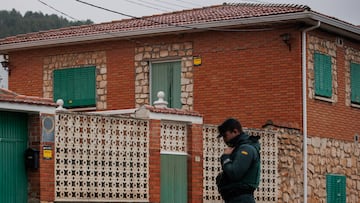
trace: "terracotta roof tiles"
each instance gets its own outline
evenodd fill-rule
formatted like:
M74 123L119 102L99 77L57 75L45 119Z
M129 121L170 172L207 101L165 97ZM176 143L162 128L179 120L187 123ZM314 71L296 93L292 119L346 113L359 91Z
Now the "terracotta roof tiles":
M309 7L300 5L286 4L259 4L239 3L237 4L227 4L180 11L138 18L127 19L105 23L70 27L45 31L24 34L0 39L0 45L25 42L45 40L60 39L70 37L85 36L108 33L113 33L125 31L132 31L152 28L156 28L176 26L180 27L198 23L212 22L236 19L282 14L299 12L303 12L310 9Z
M51 99L38 97L32 96L27 96L15 93L15 92L2 88L0 88L0 102L22 103L29 104L41 105L52 106L57 106Z

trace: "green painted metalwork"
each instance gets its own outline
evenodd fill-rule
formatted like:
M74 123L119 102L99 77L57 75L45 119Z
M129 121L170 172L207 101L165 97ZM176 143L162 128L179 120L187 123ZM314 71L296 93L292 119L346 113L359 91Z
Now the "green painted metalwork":
M187 155L162 154L161 157L161 197L161 203L187 203Z
M54 71L54 102L58 99L64 99L64 107L81 107L96 106L96 69L95 65L90 67L74 68L63 69L59 69Z
M344 175L334 174L327 174L326 177L326 191L327 195L326 202L329 203L346 203L346 178Z
M151 88L152 102L157 101L157 91L164 91L165 95L165 99L168 103L168 107L181 109L182 106L181 101L181 64L180 60L175 62L153 63L151 73Z
M0 202L9 203L27 203L27 174L25 166L25 159L24 153L27 147L27 136L28 132L27 125L27 114L22 113L8 112L4 111L0 111Z
M350 77L351 85L351 102L353 103L360 104L360 64L355 63L351 63L351 68L350 72L351 78Z
M328 55L318 53L314 53L314 61L315 81L315 95L331 98L332 96L332 68L331 57Z

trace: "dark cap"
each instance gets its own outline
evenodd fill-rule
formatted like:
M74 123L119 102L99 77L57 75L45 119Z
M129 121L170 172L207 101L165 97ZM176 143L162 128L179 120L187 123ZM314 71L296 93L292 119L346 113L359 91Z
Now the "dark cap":
M218 130L219 134L217 137L219 138L223 136L226 132L227 131L232 131L237 128L240 133L242 132L242 127L239 121L233 118L228 118L230 119L225 120L222 124L218 126Z

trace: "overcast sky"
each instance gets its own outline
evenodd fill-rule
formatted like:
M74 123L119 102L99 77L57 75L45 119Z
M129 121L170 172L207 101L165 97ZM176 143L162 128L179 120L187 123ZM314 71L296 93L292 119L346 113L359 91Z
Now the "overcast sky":
M306 5L310 7L313 10L348 22L356 25L360 25L360 0L252 0L250 1L238 0L156 0L80 0L98 6L131 16L138 17L151 15L174 11L221 4L224 2L233 3L280 3ZM127 18L129 18L123 15L117 14L87 5L76 0L0 0L1 3L0 10L10 10L15 9L23 14L27 11L41 12L45 14L54 14L65 17L70 20L83 20L90 19L96 23L107 22Z

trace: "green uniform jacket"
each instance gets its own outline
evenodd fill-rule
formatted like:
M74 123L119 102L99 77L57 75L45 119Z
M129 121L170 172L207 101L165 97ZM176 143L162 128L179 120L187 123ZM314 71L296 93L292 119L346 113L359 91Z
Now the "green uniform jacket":
M235 148L231 155L225 155L225 154L221 156L221 163L223 172L219 174L216 181L218 186L218 190L223 197L228 193L235 190L240 191L250 191L254 190L258 187L260 180L261 163L260 160L260 144L258 141L259 137L250 136L244 133L243 133L233 139L227 145L236 147Z

